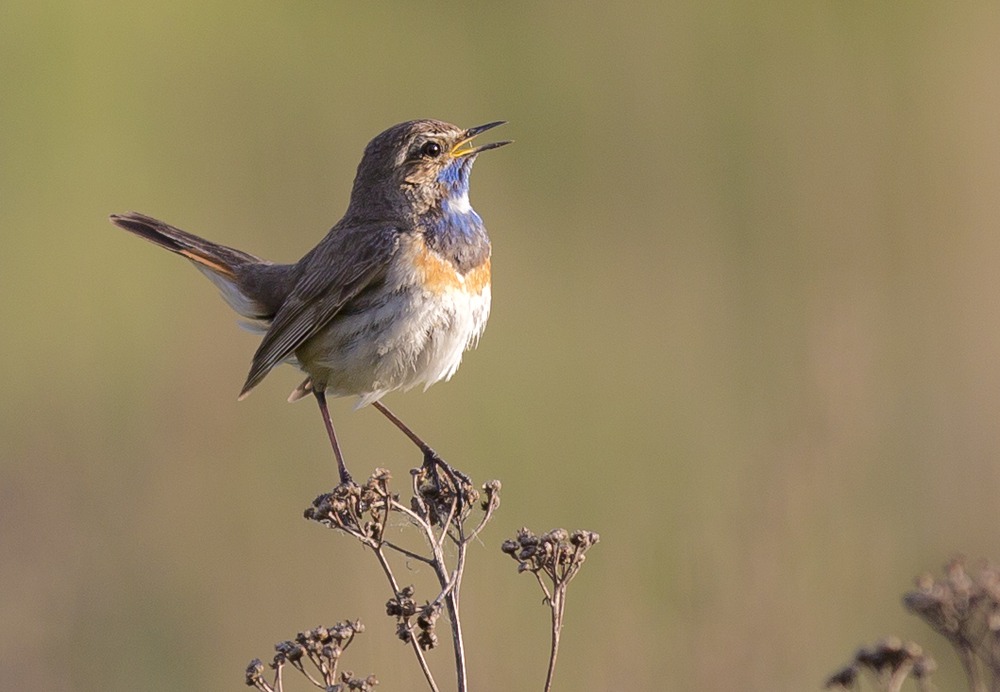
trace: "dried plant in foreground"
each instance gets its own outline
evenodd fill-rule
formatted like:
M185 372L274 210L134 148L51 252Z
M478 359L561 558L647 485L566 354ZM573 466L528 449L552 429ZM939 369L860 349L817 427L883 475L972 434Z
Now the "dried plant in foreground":
M885 692L897 692L902 689L902 685L911 674L918 683L921 689L929 690L929 676L936 668L936 663L932 658L924 654L920 646L912 642L905 642L895 637L888 637L871 646L859 649L851 662L830 676L824 685L828 689L859 689L861 673L868 672L879 689Z
M422 466L411 471L410 500L404 503L391 487L391 475L386 469L377 468L362 486L349 479L314 500L304 517L354 538L375 556L391 589L385 612L395 621L396 636L412 650L431 692L441 692L426 655L439 644L438 628L443 613L450 630L458 692L469 690L460 609L460 595L469 544L476 540L499 506L501 484L492 480L477 490L468 476L450 467L427 447ZM282 672L288 664L326 692L370 691L379 682L372 676L357 679L350 672L338 673L337 666L345 649L363 629L360 622L344 622L330 628L317 628L275 646L278 652L270 666L275 671L272 680L265 679L265 665L257 658L246 669L246 683L263 692L283 692ZM519 562L519 571L533 572L552 612L552 642L545 691L551 687L564 617L567 586L582 566L588 549L600 540L596 532L556 529L538 537L522 528L513 540L503 542L503 550ZM426 566L434 577L431 599L417 599L417 587L399 583L400 561L411 571L415 562ZM408 538L417 548L404 544Z
M908 593L903 598L904 605L937 632L946 638L955 650L964 668L970 688L973 692L1000 692L1000 569L993 565L986 564L973 575L968 574L963 559L954 559L945 566L945 577L938 579L927 573L916 580L917 589Z
M549 663L544 690L550 690L554 673L563 623L567 589L570 582L576 575L586 558L587 551L599 541L599 534L588 531L576 531L570 534L564 529L556 528L538 537L525 527L517 532L515 539L504 541L501 547L502 551L518 561L518 572L531 572L535 577L551 610L551 643Z
M362 678L355 678L352 672L348 671L338 674L338 664L342 655L357 635L365 631L361 621L344 622L329 627L319 627L306 632L300 632L294 640L283 641L275 645L276 654L269 667L275 671L271 682L264 678L265 664L259 659L252 660L246 670L246 684L264 692L283 692L283 671L286 665L291 666L309 680L312 685L327 692L370 691L379 683L373 675Z
M411 472L411 499L405 505L390 488L391 475L386 469L377 469L363 486L349 481L318 497L305 512L305 517L353 537L374 554L388 581L392 594L386 605L387 614L395 618L397 635L410 646L431 690L438 692L439 688L424 653L438 645L436 627L442 608L447 612L453 647L458 691L465 692L468 688L466 661L459 606L462 581L469 543L476 539L499 505L500 482L492 480L483 486L481 495L466 475L451 468L439 459L426 459L424 464ZM415 587L401 585L389 557L393 554L405 561L416 561L431 567L441 590L421 605L414 599ZM386 538L386 528L392 516L402 517L422 535L425 553L409 548Z
M947 639L957 654L965 671L969 692L1000 692L1000 568L986 563L972 576L966 571L964 559L954 559L945 566L945 575L940 579L926 573L916 579L916 589L904 595L903 602L907 609L918 616L935 631ZM826 687L837 689L860 689L860 672L866 670L872 673L881 690L896 692L911 673L922 689L930 689L927 678L936 666L914 643L904 645L892 637L871 648L861 649L850 664L835 673L827 680Z

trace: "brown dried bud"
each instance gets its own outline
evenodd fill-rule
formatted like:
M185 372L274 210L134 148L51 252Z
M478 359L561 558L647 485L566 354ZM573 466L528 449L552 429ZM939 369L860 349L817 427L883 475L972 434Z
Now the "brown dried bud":
M253 659L246 668L246 684L249 686L256 686L261 682L264 670L264 663L259 659Z
M826 689L837 688L850 689L854 687L855 681L857 680L859 672L857 668L853 664L847 666L836 672L828 678L824 685Z

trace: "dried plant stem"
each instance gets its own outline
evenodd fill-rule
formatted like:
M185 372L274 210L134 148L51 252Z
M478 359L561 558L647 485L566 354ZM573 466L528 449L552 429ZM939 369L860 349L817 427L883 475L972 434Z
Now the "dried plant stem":
M385 554L382 548L386 546L408 557L428 563L432 562L426 558L413 552L380 540L372 540L366 543L375 554L389 582L394 594L400 593L400 588ZM419 665L432 692L439 692L439 688L431 670L416 638L411 636L409 641L410 647L417 659ZM380 529L378 533L380 537L385 535L385 525L391 512L386 510L382 515ZM394 509L398 511L407 509L391 498L388 498L389 510Z
M432 563L442 590L435 602L440 603L443 596L452 630L458 692L467 692L467 680L466 660L458 604L458 595L464 569L466 540L455 539L458 549L457 567L449 576L442 546L458 511L461 500L456 496L450 504L447 517L441 524L441 532L435 541L433 528L426 520L399 506L403 511L424 530L433 551ZM376 400L373 405L421 450L425 459L424 468L435 470L440 466L449 477L450 482L457 488L461 481L471 485L470 479L462 473L456 478L455 473L440 456L385 406ZM417 473L413 474L414 498L421 498ZM487 507L480 528L488 519L494 507ZM460 534L464 533L462 522L456 522Z
M454 515L454 505L452 505L449 516L440 536L435 537L433 527L422 519L416 518L423 529L434 554L431 562L440 586L441 591L433 603L439 604L443 602L447 610L451 626L458 692L466 692L468 684L463 636L456 593L459 591L464 568L465 544L458 542L458 558L455 572L449 574L442 544L447 534L447 527ZM408 514L412 514L405 508L401 508Z
M558 654L565 601L565 593L557 589L552 593L543 579L540 570L533 572L544 595L544 602L550 606L551 624L551 640L549 661L544 691L548 692L551 687Z
M957 644L953 642L955 650L960 660L966 675L970 692L989 692L986 684L982 677L981 671L975 654L973 650L970 646Z
M565 591L557 591L551 603L552 625L550 655L548 669L544 688L545 692L549 692L553 678L557 659L563 619L563 615L565 603Z
M451 626L458 692L466 692L468 687L466 661L459 607L458 596L464 571L467 541L464 535L464 528L459 521L456 530L458 535L454 536L449 531L457 510L457 502L452 502L449 508L447 517L441 526L440 534L435 536L434 527L421 518L414 517L424 531L432 550L433 558L431 562L442 590L433 603L439 604L443 602L447 610ZM449 574L443 546L444 540L450 536L457 547L456 568ZM482 524L488 521L492 508L487 508ZM414 473L415 496L419 495L416 487L418 480Z
M571 534L563 529L554 529L538 537L526 528L521 528L513 540L504 541L501 550L517 561L519 572L532 572L544 595L544 601L550 607L551 621L551 642L549 662L544 690L548 692L551 688L559 649L561 630L563 626L566 594L569 583L575 577L585 560L587 551L599 541L599 534L587 531L576 531Z
M444 570L438 570L438 577L445 592L444 601L451 625L458 691L467 692L467 671L463 637L457 597L455 588L461 580L461 574L458 569L450 581Z
M445 604L452 624L453 646L456 660L457 684L459 692L465 692L467 688L467 676L464 645L461 622L459 615L459 601L460 587L464 572L467 542L464 538L464 530L459 526L460 537L457 541L457 554L455 570L449 578L444 568L443 553L439 546L436 552L441 554L441 560L435 562L439 565L438 578L442 586Z
M431 690L435 692L440 692L426 659L415 637L410 637L409 644L415 655L419 665ZM372 549L376 556L395 594L399 593L400 589L381 545ZM390 547L422 561L427 561L423 557L387 544Z

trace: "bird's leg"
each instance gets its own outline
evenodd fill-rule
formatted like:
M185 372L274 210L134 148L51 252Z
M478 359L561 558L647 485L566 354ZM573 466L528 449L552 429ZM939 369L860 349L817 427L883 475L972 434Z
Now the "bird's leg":
M453 477L457 477L466 484L472 485L471 479L465 474L449 465L426 443L393 413L379 401L375 401L372 405L380 412L402 432L420 449L424 456L424 466L430 469L439 466L447 473Z
M339 445L326 402L325 392L318 388L314 388L313 392L317 400L324 422L334 453L337 463L341 484L352 483L352 478L347 470L342 452Z

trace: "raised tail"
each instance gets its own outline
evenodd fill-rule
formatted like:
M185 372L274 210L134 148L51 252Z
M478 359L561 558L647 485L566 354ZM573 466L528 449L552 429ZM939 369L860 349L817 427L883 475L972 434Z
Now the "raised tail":
M211 242L176 228L160 220L135 212L130 212L123 214L113 214L109 217L112 223L155 244L177 253L217 274L235 279L237 268L247 264L265 263L259 258L238 250Z
M269 279L280 279L280 270L288 265L276 265L248 253L209 241L181 230L154 218L135 212L113 214L108 218L117 226L186 258L219 288L223 298L240 315L255 321L267 321L272 317L283 298L280 283Z

